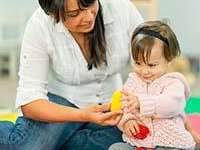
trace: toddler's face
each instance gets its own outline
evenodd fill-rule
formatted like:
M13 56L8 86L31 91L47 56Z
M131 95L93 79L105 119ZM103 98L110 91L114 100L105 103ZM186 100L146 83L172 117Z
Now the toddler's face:
M136 73L143 81L148 83L154 81L156 79L157 79L167 72L168 64L168 63L164 57L163 54L163 42L158 39L156 39L155 43L152 48L151 53L151 54L147 63L144 62L141 56L138 60L134 62L134 69Z

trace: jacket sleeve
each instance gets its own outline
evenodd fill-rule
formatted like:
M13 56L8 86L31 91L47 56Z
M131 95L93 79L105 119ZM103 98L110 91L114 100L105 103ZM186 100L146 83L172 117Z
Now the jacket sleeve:
M161 118L170 118L179 115L184 115L184 108L186 104L185 89L184 85L179 79L175 79L167 85L166 86L161 94L157 96L146 96L138 95L138 97L140 101L140 113L145 116L155 116Z
M126 108L124 108L123 112L124 110L124 112L122 117L119 123L118 124L118 128L122 131L123 131L123 127L124 125L128 120L137 119L137 116L133 113L129 112L131 113L127 113ZM134 91L136 87L136 85L132 74L130 72L129 77L125 83L123 87L123 90L129 93L134 93ZM124 106L126 102L124 101L122 101L122 103Z

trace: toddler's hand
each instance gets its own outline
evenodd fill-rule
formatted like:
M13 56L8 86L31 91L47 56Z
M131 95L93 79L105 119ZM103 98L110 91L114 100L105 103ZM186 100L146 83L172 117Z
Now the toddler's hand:
M134 112L138 113L140 108L140 104L138 99L137 96L134 95L124 91L120 91L123 93L122 100L123 102L122 103L123 107L127 113L129 112L136 113Z
M148 128L149 127L147 127L141 123L137 123L139 122L135 120L129 120L129 121L125 123L124 127L124 131L127 136L131 138L132 137L133 139L133 137L137 139L141 139L141 140L146 138L150 132Z
M135 120L130 120L126 122L123 127L123 130L126 135L131 138L138 133L139 133L139 129L138 122Z

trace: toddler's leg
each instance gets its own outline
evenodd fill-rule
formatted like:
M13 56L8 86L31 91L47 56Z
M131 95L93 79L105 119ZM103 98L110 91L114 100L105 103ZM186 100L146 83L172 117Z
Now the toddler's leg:
M156 147L155 150L195 150L191 148L192 149L181 149L177 148L163 147Z
M121 143L116 143L111 145L108 150L134 150L135 148L129 144L127 143L119 142Z

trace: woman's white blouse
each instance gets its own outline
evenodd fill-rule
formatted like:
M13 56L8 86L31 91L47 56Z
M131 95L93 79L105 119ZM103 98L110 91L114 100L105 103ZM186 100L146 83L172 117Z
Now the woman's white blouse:
M60 21L57 25L51 17L46 15L41 8L38 8L31 17L27 25L24 35L22 46L20 59L19 82L17 93L16 104L17 108L38 99L44 99L48 100L47 93L50 92L63 97L70 101L72 103L79 107L84 107L90 104L97 103L103 103L109 101L112 93L116 89L121 88L122 84L120 73L128 63L130 59L130 42L131 34L138 24L144 21L139 13L129 0L101 0L103 11L103 15L105 27L105 32L107 44L107 56L108 66L103 65L98 69L94 68L88 72L87 63L78 45L70 33Z

